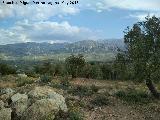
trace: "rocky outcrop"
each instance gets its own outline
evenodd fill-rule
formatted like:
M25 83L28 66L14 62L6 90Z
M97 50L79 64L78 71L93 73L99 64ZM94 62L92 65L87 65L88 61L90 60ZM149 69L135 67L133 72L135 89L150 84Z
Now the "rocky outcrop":
M12 112L11 108L6 108L4 107L4 103L1 99L0 101L0 120L11 120L11 112Z
M27 109L28 105L28 96L24 94L20 94L18 93L14 95L11 97L11 107L14 111L14 113L12 113L18 117L21 117L24 111Z
M60 110L64 112L67 112L67 106L65 102L65 98L61 95L55 92L51 87L45 86L43 87L36 87L28 92L28 93L23 94L17 93L13 95L9 98L10 100L10 102L8 106L7 107L9 108L5 108L4 106L4 102L2 101L0 101L0 120L8 120L12 117L13 120L19 119L20 120L37 120L49 118L50 119L54 119L55 116ZM5 116L8 115L7 117ZM12 112L12 116L11 114Z
M6 89L2 89L0 92L0 99L4 101L8 101L10 98L15 92L13 89L9 88L4 88Z
M36 102L31 105L33 106L30 106L24 114L22 119L25 120L35 120L44 119L49 117L50 119L54 119L55 116L54 116L60 109L58 105L57 104L56 105L57 101L55 101L52 99L40 99L42 100L37 100Z

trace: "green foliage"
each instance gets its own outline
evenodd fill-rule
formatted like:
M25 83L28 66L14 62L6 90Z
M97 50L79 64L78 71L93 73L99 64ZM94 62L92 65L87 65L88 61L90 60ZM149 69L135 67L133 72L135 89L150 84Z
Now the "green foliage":
M160 69L160 29L160 18L156 18L155 16L151 17L146 17L146 20L135 24L133 26L131 29L128 28L125 33L124 40L125 38L125 43L127 46L127 50L128 58L132 63L134 67L136 77L142 80L150 78L152 73L156 71L158 69Z
M65 62L66 64L66 66L68 73L72 75L72 78L76 78L78 74L78 73L85 65L85 59L83 55L76 55L78 56L74 55L69 56L71 57L66 58Z
M98 90L99 88L94 85L90 86L91 87L85 86L77 85L79 86L74 86L70 89L68 91L69 94L81 96L83 97L84 96L89 96L97 92L98 92Z
M68 88L70 85L68 76L63 76L65 77L61 77L60 85L62 85L64 87Z
M41 74L47 74L56 76L56 75L60 74L61 68L58 64L51 64L50 62L46 62L41 65L39 65L35 66L35 72Z
M90 86L91 91L95 93L98 92L99 88L97 86L93 85Z
M102 72L100 68L100 65L98 64L91 64L89 63L85 65L82 70L79 74L79 76L87 78L96 79L102 79Z
M71 111L70 113L69 111L69 116L70 120L83 120L83 118L81 114L79 112Z
M91 104L98 106L102 106L107 105L109 104L109 100L107 99L105 95L99 95L95 97L91 102Z
M3 75L16 74L16 70L12 67L6 64L0 63L0 73Z
M104 79L111 79L112 70L112 66L108 64L103 64L101 65L102 77Z
M66 113L62 111L59 111L57 115L56 115L54 120L83 120L83 116L77 111L69 110L69 112L66 112Z
M76 86L72 88L69 90L68 91L69 94L81 96L83 97L84 96L88 96L93 94L93 92L90 88L86 86L82 86L78 85L79 86Z
M119 91L115 94L116 96L124 101L128 102L126 103L139 104L146 104L151 102L152 100L152 99L149 95L144 92L132 90L133 91L126 91L128 92L123 91Z
M16 83L18 87L25 86L27 84L31 84L35 81L34 80L28 77L18 77L18 79L16 79Z
M46 83L51 82L52 78L52 77L47 74L44 75L43 74L40 78L40 80L42 83Z

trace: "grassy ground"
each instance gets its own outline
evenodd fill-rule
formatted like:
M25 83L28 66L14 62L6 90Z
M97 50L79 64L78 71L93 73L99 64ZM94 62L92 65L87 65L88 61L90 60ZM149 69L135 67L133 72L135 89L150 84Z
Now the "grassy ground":
M0 83L0 88L4 88L9 87L14 88L20 92L25 92L31 88L35 86L43 85L47 85L53 88L57 92L63 95L66 99L67 104L69 109L70 120L81 120L82 117L85 120L160 120L160 101L153 98L150 94L144 83L134 83L130 81L117 81L97 80L78 78L73 80L69 80L69 82L65 81L65 79L59 78L54 78L49 84L47 83L43 84L35 82L38 78L17 79L17 76L6 76L1 78ZM56 118L59 120L66 120L65 114L60 113ZM157 87L160 91L160 84L156 84Z

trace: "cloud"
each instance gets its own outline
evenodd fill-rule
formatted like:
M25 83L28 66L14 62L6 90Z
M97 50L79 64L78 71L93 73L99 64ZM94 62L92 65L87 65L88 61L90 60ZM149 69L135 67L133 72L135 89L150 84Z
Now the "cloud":
M123 9L127 10L134 11L134 13L128 16L131 18L135 18L139 20L144 20L144 19L148 14L153 15L160 16L160 1L158 0L79 0L79 4L77 5L52 5L54 6L46 5L26 5L28 6L20 5L2 5L0 2L0 20L3 19L8 19L12 20L12 18L14 18L18 21L10 26L13 26L11 27L0 28L0 44L14 43L21 42L35 41L36 42L49 42L53 43L54 42L75 41L87 39L95 39L102 38L101 32L84 27L74 26L69 23L65 21L60 23L56 22L57 21L53 22L53 18L51 21L51 18L55 16L61 18L59 19L63 19L63 16L74 15L81 12L81 11L86 10L96 11L98 12L109 11L115 8L118 9ZM28 1L33 1L31 0L25 0ZM38 0L41 1L45 1L43 0ZM52 1L50 0L45 0L48 1ZM71 0L67 0L65 1L69 1Z
M1 37L0 44L16 43L23 42L63 42L70 42L87 39L97 39L101 37L99 31L93 31L87 28L83 27L74 26L70 25L67 21L61 22L63 23L51 22L52 21L31 22L27 20L23 21L23 22L21 21L17 22L14 26L6 30L4 29L0 29L0 35Z
M140 21L144 21L147 16L151 16L152 17L153 16L160 17L160 12L154 12L148 13L150 12L146 13L148 12L136 12L138 13L130 14L128 18L134 18Z
M136 11L142 10L140 11L160 12L160 1L158 0L98 0L94 1L88 0L79 0L79 4L77 5L70 5L68 6L64 4L60 5L37 5L25 5L27 6L21 5L0 5L0 18L12 17L16 17L21 18L35 20L48 20L50 17L58 15L64 16L62 15L72 15L80 12L80 11L88 9L98 11L96 12L101 12L105 10L110 10L114 8L132 10L138 10ZM29 1L33 1L31 0L26 0ZM42 1L44 0L40 0L38 1ZM51 0L47 0L45 1L49 1ZM56 1L60 1L62 0L58 0ZM70 1L68 0L67 0L65 1ZM20 0L16 0L18 1Z
M61 15L68 15L68 14L72 15L79 12L79 9L76 7L72 5L67 6L67 5L64 4L60 5L53 5L53 6L45 4L45 5L40 4L38 5L33 4L24 6L24 5L19 4L15 5L14 3L14 5L10 5L2 4L2 2L0 2L0 19L11 17L15 17L19 19L28 19L34 21L44 20L48 20L50 17L55 16L60 14ZM49 1L51 0L46 0L46 2ZM33 0L29 0L27 1L31 1ZM40 0L38 1L42 1L44 0ZM20 0L16 0L18 1Z

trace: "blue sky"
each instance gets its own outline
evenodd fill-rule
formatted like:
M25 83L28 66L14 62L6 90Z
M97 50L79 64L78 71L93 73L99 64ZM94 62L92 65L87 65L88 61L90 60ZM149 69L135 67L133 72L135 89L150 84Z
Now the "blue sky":
M79 0L79 4L75 5L70 5L68 6L65 4L49 6L51 5L29 5L25 6L20 4L16 5L10 5L2 4L2 0L0 2L0 44L9 44L25 42L48 42L52 43L59 42L71 42L90 39L91 40L107 39L116 38L123 38L123 32L127 26L131 26L138 21L142 21L149 13L150 16L155 15L158 17L160 16L160 0ZM64 1L62 0L44 0L47 1ZM31 0L25 0L28 1L33 1ZM18 1L20 0L13 0ZM38 1L44 1L40 0Z

